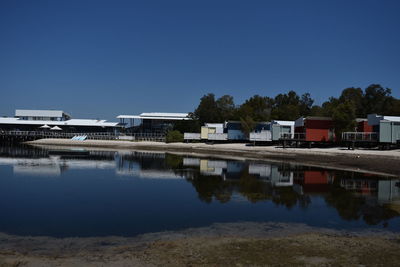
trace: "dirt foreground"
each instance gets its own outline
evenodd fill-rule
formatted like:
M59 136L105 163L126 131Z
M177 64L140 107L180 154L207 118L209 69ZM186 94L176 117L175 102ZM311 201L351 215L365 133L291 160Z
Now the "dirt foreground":
M23 237L0 234L0 266L157 266L263 266L267 265L280 266L398 266L400 258L400 235L391 232L379 231L349 232L310 227L302 224L260 223L235 223L215 224L209 227L197 228L171 232L152 233L130 238L115 237L83 238L68 238L60 239L48 237Z
M68 139L43 139L29 142L26 144L39 145L49 145L73 147L101 148L119 150L150 150L174 152L196 153L214 156L228 156L241 157L249 159L268 160L276 160L292 162L311 166L337 168L342 170L357 171L361 171L384 175L400 176L400 150L381 151L381 150L364 149L350 150L338 147L334 148L285 148L273 146L251 146L244 144L237 143L233 144L215 144L211 145L202 143L172 143L168 144L159 142L140 142L118 141L89 140L81 141L75 141Z

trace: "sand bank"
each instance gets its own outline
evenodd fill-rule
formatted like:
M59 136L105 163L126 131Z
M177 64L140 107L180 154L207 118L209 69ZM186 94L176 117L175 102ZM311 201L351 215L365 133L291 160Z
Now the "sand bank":
M364 149L350 150L338 147L334 148L285 148L274 146L251 146L244 144L237 143L233 144L216 144L192 143L177 143L145 142L114 141L96 140L75 141L68 139L42 139L26 143L30 144L96 148L104 148L116 150L151 150L176 152L199 153L218 156L235 156L256 159L267 159L287 161L316 166L330 167L351 170L364 171L389 175L400 176L400 150L380 150Z

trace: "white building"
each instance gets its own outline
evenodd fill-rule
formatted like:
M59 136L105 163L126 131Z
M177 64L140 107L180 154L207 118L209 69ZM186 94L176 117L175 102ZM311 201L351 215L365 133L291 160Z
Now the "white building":
M114 132L121 126L116 122L107 122L106 120L86 119L72 119L68 113L60 110L25 110L19 109L15 111L15 117L0 117L0 130L4 131L11 130L32 131L49 129L55 126L59 127L62 131L69 132Z

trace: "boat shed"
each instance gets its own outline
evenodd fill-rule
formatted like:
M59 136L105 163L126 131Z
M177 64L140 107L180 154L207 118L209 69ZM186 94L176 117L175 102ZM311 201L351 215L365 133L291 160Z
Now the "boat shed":
M301 117L295 121L295 135L294 139L302 141L317 142L331 142L335 141L334 127L332 118L328 117L314 117L310 116L308 117Z
M209 140L207 139L214 140L226 140L228 135L224 134L224 124L222 123L205 123L205 125L201 127L201 131L200 138L203 140Z
M241 123L236 121L230 121L223 123L205 123L205 125L201 127L201 131L200 138L197 139L213 141L242 141L247 140L247 136L243 133ZM196 133L184 133L184 140L195 140Z
M225 132L227 133L227 137L229 141L240 141L247 140L247 138L245 134L242 130L242 125L240 121L227 121L229 122L225 122Z
M174 124L179 121L193 120L189 117L189 113L174 113L152 112L148 113L142 113L139 115L120 115L116 117L120 120L121 125L124 125L128 132L156 133L164 133L169 130L173 128Z
M277 141L284 137L292 139L294 136L294 127L295 121L290 121L272 120L271 122L265 123L259 123L256 127L255 131L250 134L250 141L255 142L268 142Z
M373 131L378 133L380 143L390 143L394 144L395 143L400 142L400 117L392 116L385 116L374 114L369 114L368 117L368 124L372 126L373 127Z

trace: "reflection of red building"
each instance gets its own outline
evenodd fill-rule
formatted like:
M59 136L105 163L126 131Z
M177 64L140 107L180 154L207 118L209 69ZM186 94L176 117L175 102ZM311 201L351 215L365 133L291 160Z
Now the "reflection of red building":
M302 185L302 186L304 193L310 193L327 192L329 189L329 185L332 181L333 177L326 171L310 170L309 170L298 173L295 180L293 181L297 184Z
M335 141L333 122L331 118L325 117L301 117L295 121L295 135L297 135L299 139L302 139L306 141L321 142L328 142Z
M360 193L363 195L370 195L373 193L377 192L378 186L378 184L376 180L372 179L342 179L341 182L341 186L347 190L348 190Z

